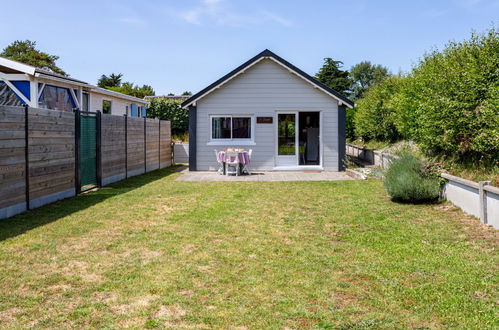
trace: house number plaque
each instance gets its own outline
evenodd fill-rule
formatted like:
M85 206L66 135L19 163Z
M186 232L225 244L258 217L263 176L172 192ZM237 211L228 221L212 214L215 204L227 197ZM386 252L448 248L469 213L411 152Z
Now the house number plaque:
M273 117L257 117L257 124L272 124L273 122Z

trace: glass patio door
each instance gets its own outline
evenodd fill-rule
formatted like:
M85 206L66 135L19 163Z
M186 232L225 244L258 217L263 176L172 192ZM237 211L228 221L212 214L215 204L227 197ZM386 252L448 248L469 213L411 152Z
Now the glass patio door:
M277 113L277 145L276 166L294 166L298 165L298 136L297 131L298 125L297 120L298 118L297 113Z

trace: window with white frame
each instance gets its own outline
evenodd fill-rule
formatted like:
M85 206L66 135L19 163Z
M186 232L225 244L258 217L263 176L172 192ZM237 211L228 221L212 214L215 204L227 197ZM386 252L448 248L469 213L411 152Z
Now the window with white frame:
M211 116L211 140L252 140L252 116L235 116L225 115L223 116Z
M102 112L105 114L111 114L112 110L112 101L108 100L103 100L102 103Z

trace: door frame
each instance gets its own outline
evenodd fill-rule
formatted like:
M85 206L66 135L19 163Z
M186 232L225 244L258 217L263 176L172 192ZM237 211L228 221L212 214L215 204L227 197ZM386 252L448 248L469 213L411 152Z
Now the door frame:
M275 123L276 123L274 131L275 135L275 146L274 161L274 165L276 169L287 169L291 170L296 169L298 170L303 169L323 169L323 156L324 152L323 137L323 113L321 110L313 109L301 109L299 110L276 110L274 116ZM299 112L318 112L319 114L319 165L299 165ZM295 164L291 165L285 165L279 164L278 159L278 145L279 141L278 130L278 114L295 114L295 127L296 131L295 138L295 147L296 159Z
M299 154L298 142L299 142L298 126L299 122L298 117L298 111L276 111L275 116L276 127L275 130L275 166L298 166ZM293 161L293 155L287 156L279 156L278 151L279 153L279 123L278 119L280 114L291 114L295 115L295 147L294 164ZM279 161L279 157L284 158L288 158L290 163L286 162L280 163Z

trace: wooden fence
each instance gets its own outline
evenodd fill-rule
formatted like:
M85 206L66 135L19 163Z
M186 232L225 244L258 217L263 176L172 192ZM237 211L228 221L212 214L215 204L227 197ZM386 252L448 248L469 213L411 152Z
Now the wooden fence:
M31 208L35 208L76 194L79 189L76 178L77 168L76 158L75 113L34 108L0 106L0 219L9 217ZM100 118L100 157L99 176L101 180L100 185L106 185L135 175L170 166L172 161L170 122L149 119L102 114Z

